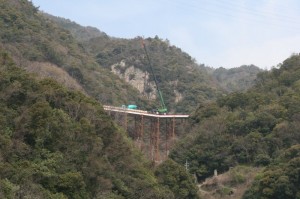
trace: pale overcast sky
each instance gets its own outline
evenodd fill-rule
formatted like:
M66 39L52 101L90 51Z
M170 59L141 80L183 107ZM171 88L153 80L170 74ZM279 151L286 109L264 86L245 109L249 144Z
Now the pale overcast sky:
M32 0L35 6L39 6L41 10L50 14L66 18L76 22L81 25L95 27L111 36L123 38L133 38L137 36L151 37L158 36L163 39L168 39L172 45L177 46L197 60L197 62L213 67L223 67L228 68L237 67L246 64L254 64L264 69L268 69L279 64L292 54L300 52L300 0L62 0Z

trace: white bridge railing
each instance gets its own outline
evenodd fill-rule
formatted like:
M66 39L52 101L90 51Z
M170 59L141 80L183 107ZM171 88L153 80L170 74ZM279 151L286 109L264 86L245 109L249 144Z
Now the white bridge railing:
M131 114L142 115L152 117L169 118L187 118L190 116L188 115L184 115L170 114L162 115L151 113L147 112L149 111L134 109L130 109L123 107L119 107L103 105L104 110L109 111L125 113Z

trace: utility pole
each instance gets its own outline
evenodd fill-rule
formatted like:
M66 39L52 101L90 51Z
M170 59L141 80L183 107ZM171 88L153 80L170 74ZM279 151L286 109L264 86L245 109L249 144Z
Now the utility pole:
M185 166L187 172L189 170L188 166L189 168L189 164L187 160L186 159Z

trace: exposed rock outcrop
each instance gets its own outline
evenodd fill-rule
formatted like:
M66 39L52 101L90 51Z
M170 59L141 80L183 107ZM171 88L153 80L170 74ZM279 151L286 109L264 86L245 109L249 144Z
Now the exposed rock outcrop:
M151 75L146 71L143 71L140 69L132 65L126 65L126 63L124 60L120 62L112 65L111 67L111 71L118 76L123 79L137 89L143 96L147 97L147 99L155 100L157 97L156 87L154 82L150 80L149 76ZM174 91L175 97L174 102L177 103L183 100L183 96L176 88L178 81L173 81L175 82L169 82L170 86L174 87Z

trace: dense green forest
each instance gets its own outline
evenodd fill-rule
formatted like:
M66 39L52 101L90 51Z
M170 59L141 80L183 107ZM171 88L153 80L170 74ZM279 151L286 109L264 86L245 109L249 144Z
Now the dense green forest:
M131 142L124 133L116 127L98 102L78 92L69 91L53 80L49 79L39 80L15 65L7 52L1 50L0 55L0 146L0 198L135 198L177 198L178 192L181 198L197 198L195 185L191 181L191 177L178 165L172 162L163 164L157 168L156 176L151 168L151 164L144 159L141 153L136 150ZM181 171L180 175L176 182L178 186L174 188L167 179L171 175L166 172L161 173L165 165L174 167L171 172Z
M193 132L185 138L181 140L171 153L171 158L182 164L187 160L190 164L190 172L196 174L199 181L203 180L207 177L212 175L216 168L219 172L224 172L238 165L249 165L255 167L267 167L257 177L254 184L243 198L298 198L300 193L299 168L300 125L299 121L300 117L300 55L293 55L279 66L269 71L259 73L255 86L247 92L239 93L233 93L219 99L215 102L204 104L200 104L192 117L193 126L189 131Z
M141 45L141 37L130 39L113 38L93 27L83 27L73 22L41 12L28 0L0 0L0 198L109 198L113 199L138 198L175 198L182 199L199 198L193 175L200 182L213 175L215 169L220 173L229 171L234 174L234 183L245 182L245 177L241 174L241 170L258 172L255 179L248 190L244 194L243 199L265 198L263 199L300 198L300 93L300 56L295 54L269 71L263 71L252 65L231 69L211 69L202 64L197 64L194 59L180 49L170 44L168 40L157 37L144 39L168 108L171 112L192 113L189 123L180 135L180 139L171 152L170 159L157 166L148 161L134 146L131 140L121 128L116 125L104 111L101 104L110 104L118 106L122 104L133 103L147 110L158 105L158 100L150 96L155 90L147 61ZM145 78L150 73L145 91L148 96L143 94L138 88L138 75ZM224 189L224 193L232 194L232 190ZM188 172L182 166L188 162Z
M84 27L74 22L69 19L65 19L60 17L53 16L47 13L42 12L43 16L57 24L59 26L66 30L68 30L76 40L82 42L87 41L94 38L99 37L108 37L108 35L106 33L102 32L96 28L94 27L89 27L91 26Z
M126 101L133 101L143 104L147 103L139 98L135 89L104 68L100 67L68 31L62 29L43 17L30 2L19 0L1 0L0 9L0 56L0 143L0 198L153 198L179 198L175 195L180 191L180 198L197 198L195 185L191 183L190 176L187 172L181 173L180 177L176 182L180 185L174 189L165 179L169 174L162 175L159 171L160 167L153 167L152 163L145 160L142 154L136 150L130 140L123 131L118 128L106 114L97 100L106 103L122 103ZM182 170L181 166L173 163L173 168ZM36 75L28 74L25 70L36 73ZM72 79L74 85L69 84ZM87 95L95 97L90 99Z
M137 104L147 104L144 99L139 98L138 91L109 71L98 64L93 56L88 53L83 47L72 35L69 31L62 28L43 16L30 2L18 0L1 0L0 11L0 45L9 52L10 52L15 62L20 66L31 72L37 73L41 76L54 78L71 89L79 88L89 95L92 96L104 104L121 104L129 102L133 102Z
M256 66L252 65L246 66L248 65L244 65L236 68L226 69L221 67L216 69L211 68L207 68L209 73L210 73L222 88L229 92L241 91L245 91L253 86L254 86L255 81L257 74L264 71Z

